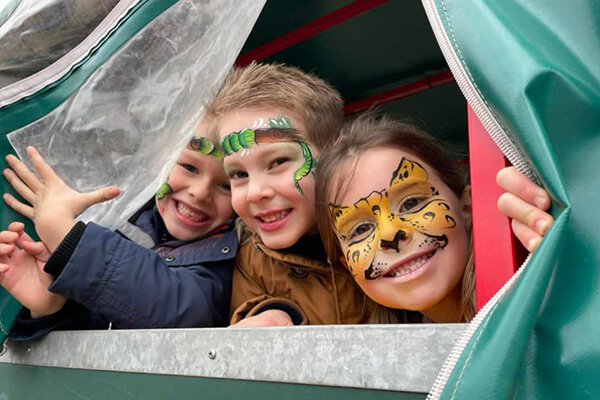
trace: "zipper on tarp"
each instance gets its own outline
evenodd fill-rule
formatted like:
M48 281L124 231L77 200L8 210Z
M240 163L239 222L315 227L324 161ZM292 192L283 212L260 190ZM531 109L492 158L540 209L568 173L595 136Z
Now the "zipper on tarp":
M522 156L517 147L506 131L501 125L481 96L470 75L464 66L459 55L452 44L452 39L447 34L434 0L421 0L434 34L449 67L462 93L469 104L494 142L513 165L521 172L534 182L539 183L527 159ZM426 400L435 400L439 399L453 371L467 346L488 315L495 307L508 290L511 289L531 257L531 253L514 274L477 314L469 324L461 337L457 340L438 375Z

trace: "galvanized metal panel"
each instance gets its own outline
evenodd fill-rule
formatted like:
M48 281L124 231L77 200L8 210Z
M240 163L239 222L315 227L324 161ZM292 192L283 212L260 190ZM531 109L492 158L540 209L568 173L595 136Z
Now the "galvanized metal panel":
M423 393L428 391L452 346L465 328L462 324L420 324L412 325L309 326L299 327L242 329L238 328L204 329L91 331L54 332L41 341L25 343L9 343L7 352L0 359L0 363L127 372L294 383L391 390Z

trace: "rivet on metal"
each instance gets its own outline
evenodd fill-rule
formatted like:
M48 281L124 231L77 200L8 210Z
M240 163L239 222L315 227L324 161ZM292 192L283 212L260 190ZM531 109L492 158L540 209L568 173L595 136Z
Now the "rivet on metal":
M210 350L208 353L208 358L212 360L214 360L217 356L217 352L214 350Z
M26 350L27 353L30 353L32 349L29 345Z

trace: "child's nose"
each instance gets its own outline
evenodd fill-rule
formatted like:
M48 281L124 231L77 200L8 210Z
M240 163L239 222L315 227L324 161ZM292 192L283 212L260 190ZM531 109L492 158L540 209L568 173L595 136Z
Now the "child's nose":
M248 202L258 202L264 199L273 197L274 193L270 184L264 180L255 178L250 180L248 184L247 199Z
M211 183L209 179L196 179L188 188L189 194L195 199L199 201L209 201L212 197Z
M379 246L380 249L385 251L392 250L399 252L400 250L400 242L407 242L411 240L412 234L410 230L403 228L398 229L389 230L381 235Z

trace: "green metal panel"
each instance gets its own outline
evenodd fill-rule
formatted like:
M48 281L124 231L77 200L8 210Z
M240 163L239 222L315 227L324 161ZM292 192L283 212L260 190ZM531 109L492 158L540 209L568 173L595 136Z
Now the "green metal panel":
M457 1L436 0L436 7L454 49L484 102L530 162L554 198L553 212L556 222L510 292L493 307L469 343L442 394L442 398L498 398L555 399L599 398L600 338L597 333L600 326L600 299L598 267L600 263L600 215L597 211L597 200L600 195L597 164L600 157L600 28L600 2L592 0L534 0L526 2L462 0Z
M258 399L276 399L280 400L293 399L329 400L339 398L350 400L387 399L409 400L424 399L426 394L338 388L321 386L303 385L220 379L198 378L175 376L110 372L0 364L0 398L26 400L40 399L47 400L58 399L62 400L75 399L109 399L113 400L137 398L142 399L243 399L247 400Z

